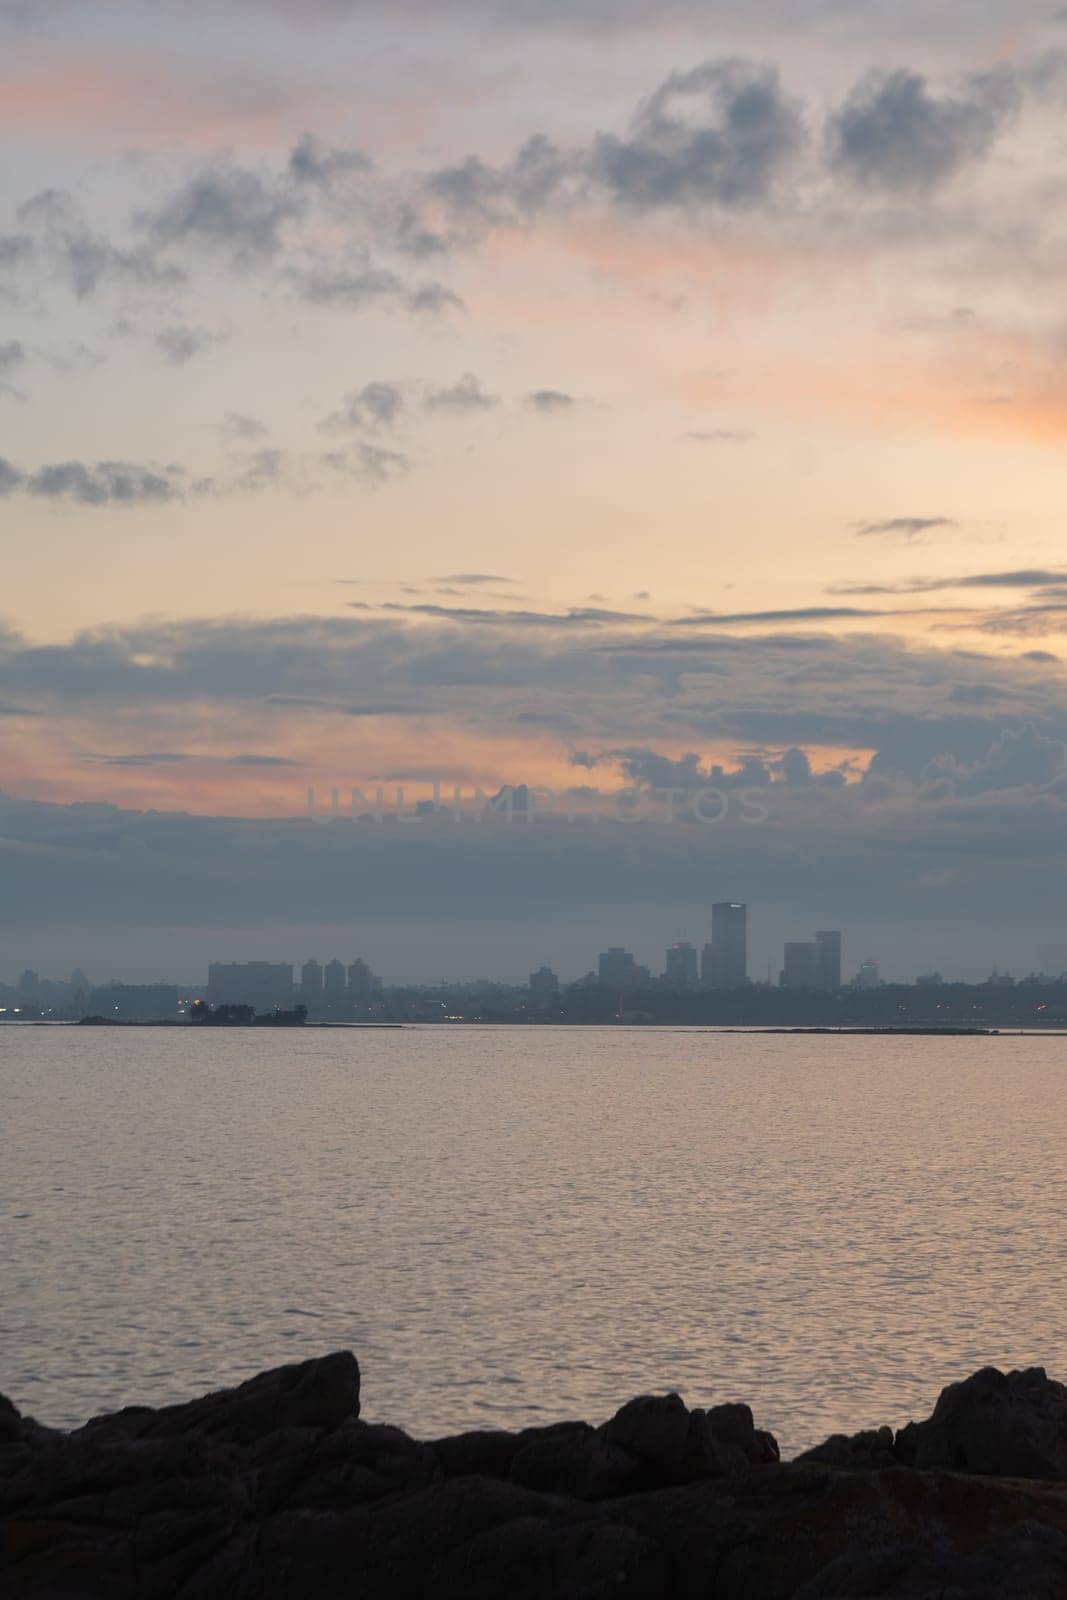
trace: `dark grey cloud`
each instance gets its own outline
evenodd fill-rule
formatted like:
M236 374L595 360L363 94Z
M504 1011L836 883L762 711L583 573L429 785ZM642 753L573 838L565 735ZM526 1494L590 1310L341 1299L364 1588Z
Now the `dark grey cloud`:
M950 754L944 754L931 761L923 771L922 780L925 786L944 785L957 795L977 795L1017 788L1047 787L1067 773L1067 746L1062 741L1042 735L1033 725L1028 724L1016 729L1005 729L978 760L968 763Z
M229 759L229 764L238 767L269 768L287 768L301 765L293 759L268 754L248 753L235 756Z
M372 161L363 151L351 148L330 148L312 134L306 133L291 151L288 166L289 175L299 184L310 184L329 189L342 179L348 178L355 174L367 174L372 168Z
M783 90L776 70L738 60L708 61L691 70L672 74L637 113L627 139L602 134L595 142L589 157L590 173L619 202L637 209L714 204L729 207L746 206L763 199L805 141L800 108Z
M306 203L299 192L253 170L232 164L215 164L192 177L155 209L142 211L136 220L155 246L193 245L214 250L229 256L236 265L247 265L278 254L286 227L306 215Z
M525 626L573 629L612 623L647 623L648 616L589 608L576 608L564 613L537 612L518 610L448 607L430 603L414 604L386 602L379 608L384 611L431 616L460 623L482 626ZM353 609L368 609L365 603L351 603Z
M458 573L446 574L436 581L443 583L464 586L477 587L492 584L511 584L515 580L498 574L491 574L464 572Z
M230 412L225 417L218 430L224 438L236 441L249 442L267 437L270 431L268 427L256 417L244 413Z
M891 584L865 583L846 583L832 586L828 592L843 595L906 595L930 593L959 589L1038 589L1067 584L1067 570L1038 569L1019 569L941 578L919 578Z
M186 753L166 752L132 752L116 755L90 755L84 758L93 764L121 768L135 768L176 765L195 759Z
M960 170L984 157L1021 104L1020 86L1011 72L993 72L971 79L957 95L935 95L922 75L914 71L874 72L857 87L829 124L828 137L830 165L863 184L890 190L928 190L951 178Z
M353 449L328 453L324 458L325 463L334 471L372 486L380 486L406 474L411 468L411 458L405 453L361 440Z
M116 247L104 235L93 231L73 197L65 191L50 188L35 195L18 207L17 218L37 239L45 260L52 269L67 279L76 297L84 300L104 286L174 289L184 281L183 271L172 264L160 262L152 250L143 246Z
M156 335L154 341L156 347L169 364L175 366L184 366L201 354L225 342L228 334L201 327L190 326L182 323L174 323L160 330Z
M864 523L856 527L857 534L862 537L875 536L901 537L907 539L917 538L928 532L939 529L952 528L958 526L953 519L940 515L931 516L901 516Z
M6 395L15 399L25 398L22 392L12 381L12 375L26 363L27 355L25 347L20 340L11 339L0 342L0 395Z
M359 428L387 429L396 425L404 413L406 402L403 388L399 384L375 379L346 394L339 409L329 415L320 426L326 431L333 432Z
M791 609L730 613L702 613L672 620L671 625L679 627L790 624L803 624L888 616L896 613L870 608L812 606Z
M525 398L526 406L539 413L548 415L564 413L573 409L577 402L573 396L565 392L552 389L540 389L528 393Z
M580 167L580 158L561 150L546 137L539 134L527 140L509 163L493 168L474 154L458 164L438 170L427 177L425 187L429 196L443 203L454 216L466 222L485 225L508 224L533 219L559 196L566 182Z
M325 264L308 269L298 269L292 275L292 282L300 297L314 305L358 310L379 301L402 296L405 292L402 280L390 270L362 262L352 267Z
M40 499L90 506L114 505L127 506L164 503L180 498L186 490L183 476L176 468L141 465L119 461L106 461L90 465L76 461L59 462L42 466L31 472L23 472L0 457L0 496L21 492Z
M455 384L431 391L423 401L424 409L430 413L459 415L483 412L493 409L499 405L499 397L487 391L478 377L468 371Z
M0 271L11 271L29 261L33 252L33 241L28 234L0 234Z

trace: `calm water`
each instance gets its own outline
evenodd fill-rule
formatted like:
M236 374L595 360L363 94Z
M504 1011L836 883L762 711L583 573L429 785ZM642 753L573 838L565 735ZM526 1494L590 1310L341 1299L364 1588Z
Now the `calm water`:
M802 1038L662 1030L436 1030L240 1033L6 1027L0 1030L0 1389L47 1423L76 1424L101 1408L185 1397L275 1364L349 1346L363 1366L365 1416L399 1422L418 1434L574 1416L601 1419L636 1392L676 1388L693 1404L744 1398L790 1453L835 1431L926 1415L941 1385L983 1364L1042 1364L1067 1379L1067 1039Z

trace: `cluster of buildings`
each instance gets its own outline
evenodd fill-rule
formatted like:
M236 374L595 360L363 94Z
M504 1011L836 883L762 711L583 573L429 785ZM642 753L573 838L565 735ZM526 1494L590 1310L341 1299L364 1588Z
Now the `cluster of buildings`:
M361 957L346 965L334 957L324 965L311 958L304 963L295 981L293 964L260 962L214 963L209 966L206 999L209 1005L250 1005L258 1013L289 1009L298 1004L303 1004L312 1020L337 1020L353 1016L382 990L382 981Z
M620 994L656 988L676 992L699 991L736 991L749 985L746 903L720 902L713 905L711 939L701 949L685 940L668 947L663 974L656 976L623 947L612 947L599 955L597 970L586 979ZM786 942L778 986L787 989L833 993L842 988L842 934L837 930L820 930L810 942ZM549 968L542 968L530 978L530 993L542 999L558 992L558 981ZM876 964L865 961L855 981L859 987L877 987L879 980Z

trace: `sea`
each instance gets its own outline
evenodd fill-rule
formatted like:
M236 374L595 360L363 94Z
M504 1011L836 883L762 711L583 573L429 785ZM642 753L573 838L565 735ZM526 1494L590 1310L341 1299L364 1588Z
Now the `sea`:
M790 1456L830 1435L928 1415L941 1388L982 1366L1040 1366L1067 1380L1067 1037L777 1035L685 1029L440 1026L387 1029L217 1030L0 1026L0 1391L42 1422L68 1428L123 1404L176 1402L278 1365L350 1348L361 1363L364 1417L396 1423L419 1437L580 1417L598 1423L637 1393L678 1391L690 1406L745 1400Z

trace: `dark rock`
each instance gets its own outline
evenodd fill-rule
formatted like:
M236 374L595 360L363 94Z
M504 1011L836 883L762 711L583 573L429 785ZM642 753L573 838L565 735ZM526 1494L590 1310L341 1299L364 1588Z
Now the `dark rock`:
M1067 1481L1067 1388L1047 1378L1043 1367L1005 1374L994 1368L986 1368L964 1381L943 1389L932 1415L925 1423L911 1423L896 1436L896 1454L900 1460L921 1470L937 1468L992 1475Z
M796 1457L797 1462L825 1466L841 1470L880 1470L900 1464L895 1452L893 1430L887 1426L876 1430L864 1431L852 1436L835 1435L820 1445Z
M357 1362L351 1352L341 1352L265 1372L232 1389L220 1390L200 1399L155 1410L133 1407L110 1416L93 1419L79 1432L98 1438L122 1434L135 1438L166 1438L194 1432L241 1444L286 1427L333 1428L360 1414L360 1376Z
M436 1441L430 1446L437 1458L442 1475L447 1478L476 1475L503 1479L509 1476L516 1455L521 1446L520 1437L503 1431L472 1431Z
M394 1427L359 1420L359 1371L350 1355L288 1367L180 1407L129 1409L66 1435L51 1433L0 1401L0 1593L8 1600L433 1600L816 1600L886 1596L907 1600L1067 1600L1067 1485L1059 1468L1063 1390L1040 1373L985 1373L945 1391L929 1422L830 1439L792 1464L778 1464L774 1443L740 1404L689 1411L678 1396L638 1397L601 1426L567 1422L513 1433L473 1432L424 1444Z

